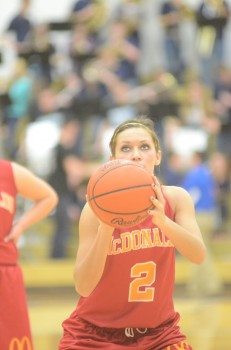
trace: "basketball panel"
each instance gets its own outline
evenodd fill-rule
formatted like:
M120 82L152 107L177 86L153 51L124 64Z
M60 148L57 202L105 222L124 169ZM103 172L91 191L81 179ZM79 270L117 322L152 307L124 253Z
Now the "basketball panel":
M152 207L152 202L151 204L150 198L153 193L151 186L152 185L135 187L127 189L119 190L115 192L110 192L104 195L99 196L91 199L90 203L99 209L112 214L129 215L137 214L146 210L146 211Z
M153 182L152 176L148 173L144 167L138 164L131 162L125 162L125 164L122 163L115 167L109 167L104 171L100 171L92 176L88 184L88 193L91 198L100 194L109 193L107 192L114 191L120 189L130 188L136 185L142 184L142 185L154 183Z

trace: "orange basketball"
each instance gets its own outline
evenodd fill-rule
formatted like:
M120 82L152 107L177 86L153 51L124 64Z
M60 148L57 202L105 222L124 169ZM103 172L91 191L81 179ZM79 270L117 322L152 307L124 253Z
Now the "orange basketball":
M118 159L110 161L100 166L91 177L88 183L87 191L88 199L90 206L99 219L105 223L118 228L129 227L135 226L143 221L147 218L149 209L153 207L150 198L154 193L152 189L153 178L142 165L132 161Z

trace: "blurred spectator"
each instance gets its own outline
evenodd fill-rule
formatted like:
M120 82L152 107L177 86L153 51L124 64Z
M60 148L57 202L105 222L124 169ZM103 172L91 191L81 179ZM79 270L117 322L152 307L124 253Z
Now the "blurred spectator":
M142 22L144 18L143 9L143 0L122 0L117 3L113 13L112 16L113 20L125 22L128 30L127 34L130 42L133 42L134 45L140 48L141 42L140 30Z
M59 139L61 126L65 119L66 114L59 108L59 104L57 102L58 97L53 87L49 87L45 88L40 86L33 92L33 102L30 109L30 121L27 126L25 132L25 136L23 139L23 143L20 152L21 159L23 159L36 174L47 179L54 168L54 149L57 144Z
M5 154L4 143L4 112L5 108L9 106L11 102L9 96L7 92L8 87L8 83L1 77L0 78L0 158L4 158Z
M17 153L20 145L21 137L23 130L28 122L28 118L29 110L31 102L32 94L32 80L28 70L28 67L26 61L20 58L16 60L14 69L12 77L9 83L8 92L10 99L10 104L5 108L4 113L4 118L6 130L5 139L5 147L7 156L12 160L17 158Z
M207 249L207 255L203 264L199 266L193 266L191 275L187 286L190 293L194 296L208 296L215 295L221 292L222 288L221 280L215 268L213 254L211 247L212 238L216 227L216 210L217 206L216 199L216 185L215 180L210 168L205 159L205 155L198 152L192 155L191 162L191 167L187 172L182 182L182 187L186 189L190 194L194 202L197 220L199 226L201 230Z
M140 49L136 42L132 40L129 36L129 31L126 21L116 20L111 23L108 35L104 43L104 45L100 53L103 61L105 60L106 65L110 63L110 69L122 80L132 85L137 85L139 82L139 78L137 66L138 62L140 58Z
M80 125L76 120L67 118L64 122L61 128L60 140L55 149L54 155L55 164L54 169L49 178L49 182L57 192L59 197L59 202L54 215L54 231L52 235L51 250L51 257L58 259L67 257L68 253L68 245L71 234L72 222L78 220L80 212L80 206L76 195L78 186L81 182L83 178L82 168L83 164L81 158L82 156L80 151L81 133Z
M160 175L163 180L164 185L171 186L181 186L183 177L184 175L184 164L183 157L175 152L174 153L173 151L168 153L165 157L165 161L162 168L162 166L161 165Z
M104 99L107 93L107 90L105 86L101 81L97 70L95 66L94 65L94 61L86 65L82 73L81 85L81 89L76 94L73 100L73 106L74 112L76 116L81 123L82 127L83 145L83 155L86 160L92 160L97 159L101 157L101 150L99 142L101 138L101 131L104 121L106 113L105 108Z
M224 62L224 39L225 31L227 27L229 16L229 9L227 1L223 0L202 0L200 4L195 13L196 17L196 22L198 30L198 43L197 52L199 60L199 64L200 76L204 84L205 84L212 88L214 87L215 79L217 73L219 68Z
M31 0L20 0L21 3L19 11L10 21L7 28L6 29L7 33L13 33L13 38L12 45L14 46L16 54L20 55L22 53L27 52L28 48L30 48L31 40L30 35L31 37L31 32L33 27L31 21L31 20L28 15L28 11L30 7L31 3Z
M70 52L70 56L72 59L75 71L80 75L87 64L93 59L97 56L97 52L99 44L99 40L98 37L90 32L87 26L83 24L76 24L73 28L71 33Z
M108 15L108 13L105 0L77 0L73 5L72 9L71 10L71 19L73 24L81 24L87 27L89 31L96 34L97 35L98 33L102 28L106 22Z
M81 119L78 114L79 111L75 111L75 100L78 95L82 89L83 85L81 77L74 71L72 71L64 76L62 83L56 95L56 102L57 108L65 113L65 112L69 113L69 114L74 112L76 116L77 119Z
M215 111L218 117L220 126L217 138L217 147L219 151L225 154L231 159L231 154L230 149L231 151L231 69L226 67L222 66L219 71L218 76L217 74L214 95L214 103Z
M45 88L43 86L39 86L38 90L36 91L36 95L34 96L33 105L31 106L31 110L30 112L32 121L33 120L35 120L43 118L44 119L51 119L57 122L58 124L63 121L64 115L59 109L60 109L60 107L58 101L57 94L53 86L49 86Z
M147 83L151 85L155 96L146 100L146 112L155 123L155 127L160 137L160 138L165 137L165 130L167 122L166 121L166 117L174 115L177 120L179 113L179 104L176 98L176 92L179 86L177 79L173 75L166 71L162 70L156 70L151 74ZM165 147L165 145L162 146Z
M169 0L165 1L161 4L160 11L160 18L161 24L163 28L164 37L163 41L165 51L166 69L168 71L172 74L178 79L180 79L182 73L185 68L185 65L183 61L182 49L181 36L180 28L182 19L182 10L183 6L182 0Z
M230 215L231 195L231 167L230 158L223 154L224 153L216 152L211 155L210 161L210 165L216 184L216 191L217 209L218 219L217 217L216 232L217 236L223 232L226 232L228 229Z
M192 76L182 86L181 93L179 92L178 96L180 104L179 111L179 115L184 125L192 129L200 131L203 130L206 136L207 142L207 147L206 151L212 152L216 148L216 143L217 133L219 129L219 122L217 117L214 112L213 101L213 97L211 89L206 86L197 76Z
M52 60L54 59L56 50L55 46L52 42L50 38L49 31L50 29L48 23L41 23L34 26L32 33L32 40L31 51L27 55L29 65L33 72L34 72L35 78L41 80L41 84L48 85L52 82L52 66L53 68Z
M174 152L174 141L176 132L182 127L182 122L180 118L178 116L174 115L166 115L164 119L163 141L164 146L163 144L164 153L163 156L165 160L165 155L166 155L168 159L168 154L171 155L172 153L173 157L176 152Z

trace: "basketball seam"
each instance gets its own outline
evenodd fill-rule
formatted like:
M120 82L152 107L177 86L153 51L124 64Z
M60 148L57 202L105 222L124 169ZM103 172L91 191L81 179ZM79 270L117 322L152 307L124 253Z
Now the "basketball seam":
M125 212L117 212L106 210L104 207L103 209L98 205L95 203L96 206L100 209L107 213L115 215L128 215L126 216L137 214L141 214L141 213L150 209L153 209L153 205L151 204L147 207L142 209L142 210L130 212L129 213ZM147 214L148 216L148 213Z
M124 191L125 190L131 190L135 189L140 188L151 186L151 184L141 184L143 185L138 185L130 187L126 187L114 190L112 190L108 192L103 193L95 196L93 196L89 199L90 201L106 195L115 193Z

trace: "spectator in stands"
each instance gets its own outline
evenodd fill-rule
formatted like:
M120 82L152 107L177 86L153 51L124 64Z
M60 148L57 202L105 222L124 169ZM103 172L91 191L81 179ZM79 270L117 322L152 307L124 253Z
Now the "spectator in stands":
M199 60L199 65L200 75L202 82L212 88L214 88L215 78L218 72L219 67L224 63L224 41L225 31L227 27L229 16L229 9L227 1L223 0L202 0L200 4L195 13L197 26L198 30L198 43L197 52Z
M103 0L77 0L73 5L72 9L71 10L71 19L73 24L81 24L87 26L88 30L89 30L97 35L100 31L104 25L107 19L108 14L107 11L106 2Z
M160 175L162 178L164 183L169 186L181 186L183 177L184 177L184 166L183 157L175 152L172 151L167 154L165 161L164 167L162 167L160 171Z
M185 65L183 61L182 51L181 36L180 29L182 17L182 12L181 10L183 6L182 0L170 0L164 1L161 5L159 15L160 13L160 20L163 30L164 37L163 40L166 64L165 69L175 76L178 79L180 79L182 73L185 68Z
M129 35L129 30L128 25L126 21L116 20L111 23L109 31L109 34L104 43L104 47L107 51L107 57L103 56L106 58L111 54L111 58L114 66L111 65L111 70L122 80L134 86L135 85L139 84L138 64L140 57L141 52L140 48L137 44Z
M231 69L227 67L222 66L219 71L219 73L216 78L216 82L214 92L214 109L217 114L219 122L219 129L217 137L217 145L218 151L223 153L230 157L231 141Z
M77 24L73 26L71 34L71 38L69 52L72 59L75 71L80 75L81 75L84 68L89 62L97 56L97 52L99 45L99 38L91 32L87 26L83 24Z
M19 0L21 1L21 5L19 11L11 20L6 29L8 33L14 33L13 44L15 48L16 54L20 55L22 53L27 52L28 48L30 48L31 41L30 37L33 26L31 22L31 20L28 15L28 11L30 7L31 3L31 0Z
M41 80L41 84L48 85L52 82L53 65L52 60L54 60L56 51L55 44L51 41L49 33L50 28L48 23L40 23L33 26L32 37L31 54L28 58L29 63L30 67L34 73L36 79Z
M202 82L200 78L196 76L191 76L181 87L182 95L180 92L178 95L180 104L179 109L179 115L184 125L189 128L200 131L203 131L207 140L207 149L210 153L215 150L216 146L217 133L219 129L219 122L216 113L214 113L213 98L211 89Z
M79 123L73 118L67 118L64 122L61 128L60 140L56 147L54 154L55 159L54 160L55 164L54 169L49 178L49 182L59 195L59 201L54 216L54 230L52 234L51 251L51 257L57 259L68 257L68 245L71 235L72 223L74 220L78 220L79 213L81 208L79 206L78 198L76 198L77 188L81 182L83 177L82 170L82 163L80 150L81 132ZM75 169L75 177L72 176L73 169Z
M192 155L191 162L191 166L182 181L182 187L186 189L191 194L195 207L197 221L203 236L207 249L207 255L205 261L199 266L193 266L191 275L187 286L190 293L194 296L208 296L215 295L221 292L222 288L222 282L215 268L213 254L211 248L211 244L216 225L216 210L217 206L216 199L216 185L215 180L204 154L196 152Z
M213 175L215 179L216 187L217 214L216 232L217 238L223 232L227 232L229 223L231 204L230 194L231 192L231 159L226 155L220 152L216 152L211 155L210 161L210 165Z
M112 16L112 20L118 20L123 22L126 23L127 28L128 30L127 34L130 42L133 42L136 46L140 48L141 42L141 37L140 32L143 19L144 21L143 6L142 7L143 0L122 0L117 3L113 13Z
M32 93L32 81L28 67L26 62L24 59L18 58L15 63L15 65L12 77L9 83L8 94L10 98L10 105L5 108L4 112L5 116L4 115L6 129L5 142L5 146L7 157L13 160L17 158L18 152L20 145L22 135L25 127L28 122L28 115L31 101Z

